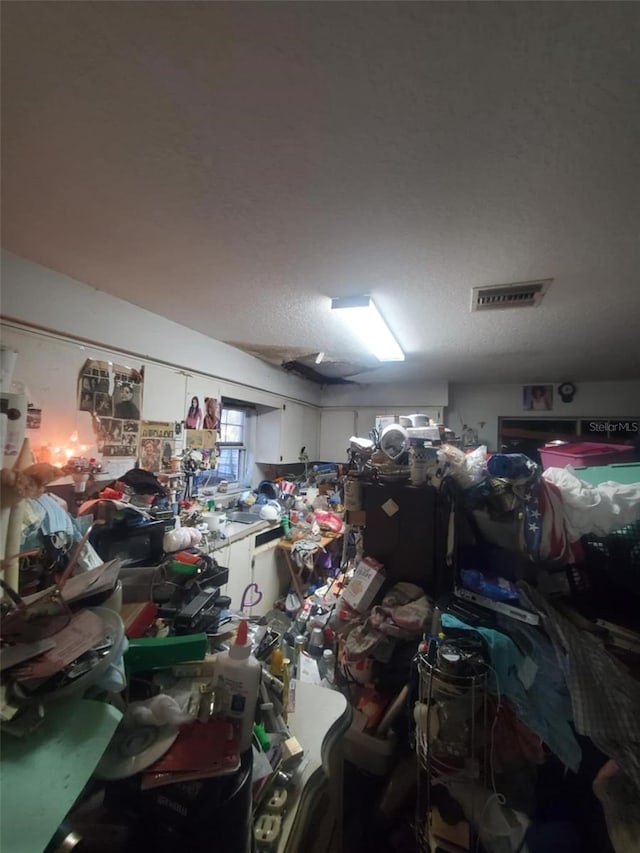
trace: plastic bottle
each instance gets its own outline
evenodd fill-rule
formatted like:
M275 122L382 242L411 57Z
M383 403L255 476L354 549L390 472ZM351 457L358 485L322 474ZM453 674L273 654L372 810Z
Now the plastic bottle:
M271 674L279 678L282 678L283 672L283 668L284 656L283 652L280 648L276 648L272 653L270 660L270 670Z
M310 615L310 607L306 605L298 612L293 628L296 635L304 635L307 629L307 626Z
M329 684L333 685L335 682L335 653L330 649L325 649L322 656L321 667L321 675Z
M292 534L289 516L286 513L281 515L281 523L283 530L285 538L289 540L292 538Z
M246 620L240 623L235 642L227 651L219 653L216 658L216 688L218 695L217 703L221 714L226 717L239 722L241 731L240 748L243 752L251 746L257 699L261 676L261 665L251 653L251 644L248 640L248 624Z
M324 642L324 637L322 628L316 627L312 629L308 646L308 653L313 657L319 658L323 656Z
M296 679L300 677L300 655L304 653L306 645L306 639L304 635L297 635L295 639L294 652L294 670Z

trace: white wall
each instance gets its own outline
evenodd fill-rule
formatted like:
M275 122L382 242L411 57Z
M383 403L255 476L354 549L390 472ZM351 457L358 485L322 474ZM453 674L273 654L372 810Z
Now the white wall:
M640 418L640 380L633 381L593 382L576 383L577 391L571 403L563 403L557 392L557 383L554 387L553 410L546 412L523 412L522 384L452 384L449 388L449 404L445 413L445 424L459 435L463 422L477 430L481 441L487 444L490 450L497 450L498 417L545 418L581 417L586 418Z
M2 280L2 316L17 321L89 341L106 350L118 349L136 355L143 361L148 358L165 362L174 367L193 370L241 386L235 395L256 403L273 404L270 394L318 405L320 401L320 388L315 384L289 374L223 343L63 275L2 250L1 264ZM246 392L248 388L254 392L249 396Z
M437 422L442 422L445 406L448 400L448 383L444 381L431 381L422 383L405 383L358 385L337 385L325 387L321 400L322 410L320 432L319 458L324 461L346 462L349 437L354 434L366 438L374 427L377 415L406 415L414 413L424 413Z
M388 383L352 385L336 385L326 387L321 398L322 407L357 409L373 407L394 408L409 408L412 412L422 412L425 407L442 407L448 404L448 382L444 380L419 383Z

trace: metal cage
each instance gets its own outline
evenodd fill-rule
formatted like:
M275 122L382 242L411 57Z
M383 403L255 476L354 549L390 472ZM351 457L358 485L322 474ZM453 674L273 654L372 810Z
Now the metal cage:
M416 838L420 849L429 853L433 848L432 829L433 791L435 786L450 783L487 787L488 771L488 670L486 666L476 666L477 671L462 675L430 663L426 654L420 654L417 660L419 680L418 700L415 711L415 737L418 776L415 823ZM478 825L480 815L467 815L470 828ZM476 839L470 837L471 850Z

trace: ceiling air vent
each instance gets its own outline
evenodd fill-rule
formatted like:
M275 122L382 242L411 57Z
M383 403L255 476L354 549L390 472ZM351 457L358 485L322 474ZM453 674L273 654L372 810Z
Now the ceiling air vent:
M544 294L551 283L552 279L541 280L472 288L472 303L471 310L476 312L490 310L510 308L535 307L541 303Z

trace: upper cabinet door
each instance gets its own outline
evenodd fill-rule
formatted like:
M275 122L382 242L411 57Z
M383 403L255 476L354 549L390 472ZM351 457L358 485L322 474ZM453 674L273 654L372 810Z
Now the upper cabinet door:
M255 459L258 464L262 463L277 464L282 460L281 443L283 412L281 409L259 407L256 422L256 448Z
M280 409L268 409L260 411L257 418L256 437L256 462L261 463L279 464L299 462L302 448L305 447L310 460L315 461L317 456L318 409L287 400Z
M304 414L305 407L300 404L289 401L283 404L281 425L280 462L287 463L298 462L303 444Z
M186 379L185 375L170 368L152 364L146 364L145 369L142 403L142 417L146 420L170 422L182 421L184 415L183 407L185 395Z
M347 461L348 455L349 439L354 435L356 419L355 410L332 410L328 409L322 411L320 422L320 436L319 461L343 463Z

